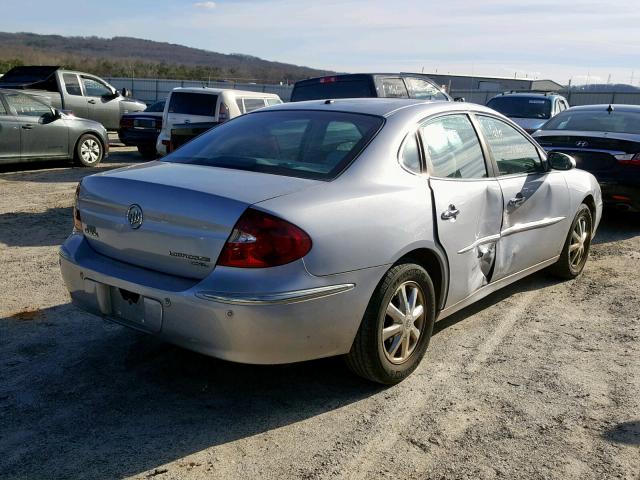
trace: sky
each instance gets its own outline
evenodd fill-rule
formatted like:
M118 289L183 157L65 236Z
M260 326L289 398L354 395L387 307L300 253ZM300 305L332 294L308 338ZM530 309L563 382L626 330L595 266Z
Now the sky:
M444 1L418 0L315 0L56 0L0 0L0 31L101 37L128 36L168 42L225 53L242 53L272 60L343 72L398 71L484 75L526 78L549 78L565 84L604 83L632 83L640 86L640 10L637 0L610 1L578 0L448 0Z

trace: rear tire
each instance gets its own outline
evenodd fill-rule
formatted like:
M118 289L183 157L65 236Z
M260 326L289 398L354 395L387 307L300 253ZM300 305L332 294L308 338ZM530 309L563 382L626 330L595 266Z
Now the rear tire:
M75 151L75 160L78 165L88 167L96 167L101 161L103 159L104 151L102 144L96 136L92 134L85 134L78 140Z
M148 159L154 159L158 157L155 146L151 147L145 146L138 146L137 148L139 153L143 158Z
M561 255L557 262L549 268L550 273L558 277L566 279L571 279L575 278L581 274L583 270L587 260L590 247L593 228L593 222L591 212L587 205L582 204L578 210L569 230Z
M346 363L353 372L360 376L377 383L392 385L402 381L415 370L426 352L433 330L436 300L432 281L426 270L418 265L408 261L393 267L386 273L373 294L365 313L350 352L346 355Z

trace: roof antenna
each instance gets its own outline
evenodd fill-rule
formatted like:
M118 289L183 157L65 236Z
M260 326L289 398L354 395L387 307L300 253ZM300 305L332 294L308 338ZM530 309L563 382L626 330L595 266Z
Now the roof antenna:
M614 111L614 108L610 103L606 111L610 114Z

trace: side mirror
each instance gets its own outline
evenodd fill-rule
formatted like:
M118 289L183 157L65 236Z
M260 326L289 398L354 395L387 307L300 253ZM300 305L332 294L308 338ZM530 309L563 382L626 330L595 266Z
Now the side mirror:
M123 97L131 97L131 93L128 89L124 88L122 88L121 92L120 92Z
M576 167L576 163L574 158L569 155L560 152L552 151L547 154L547 160L552 169L559 170L570 170Z
M60 118L61 118L61 116L60 112L56 109L52 107L50 107L50 111L46 113L43 114L40 118L40 119L39 123L44 124L46 124L51 123Z
M466 102L466 99L463 97L454 97L454 102Z

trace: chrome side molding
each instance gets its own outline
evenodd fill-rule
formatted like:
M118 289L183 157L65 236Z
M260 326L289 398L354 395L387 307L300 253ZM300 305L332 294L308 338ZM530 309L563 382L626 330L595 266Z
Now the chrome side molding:
M221 303L239 305L274 305L296 303L325 297L345 292L353 289L356 284L351 283L347 284L343 284L319 287L315 288L276 293L259 294L204 291L196 293L197 297L207 300Z

